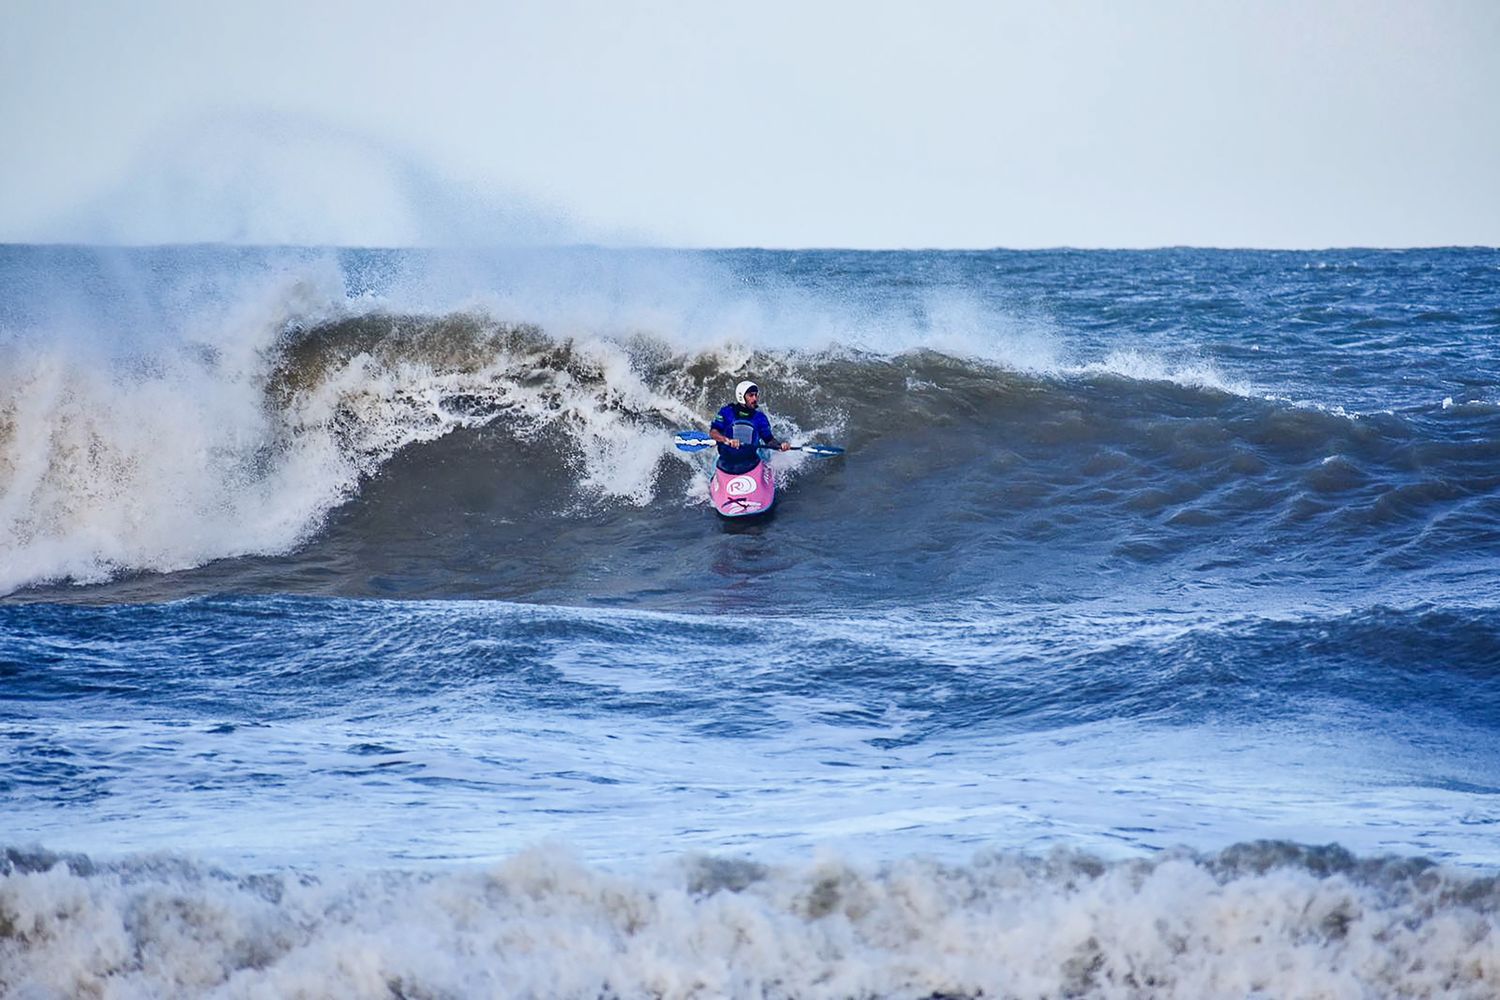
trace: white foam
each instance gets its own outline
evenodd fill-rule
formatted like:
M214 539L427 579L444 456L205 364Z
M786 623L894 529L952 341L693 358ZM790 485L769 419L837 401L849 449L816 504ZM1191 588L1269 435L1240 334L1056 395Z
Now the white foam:
M308 441L286 451L262 402L263 361L258 352L270 319L296 306L282 298L257 310L258 323L247 331L230 312L217 316L209 337L124 360L109 353L108 346L72 338L51 346L11 344L0 376L0 593L35 579L65 576L95 581L124 566L168 571L239 551L280 551L298 542L317 515L344 496L352 481L348 463L324 442ZM309 293L304 283L276 290L294 300Z
M1168 382L1192 388L1208 389L1232 395L1247 397L1254 395L1254 388L1245 382L1228 378L1215 365L1205 360L1197 359L1175 364L1160 356L1137 349L1113 351L1100 361L1084 363L1060 371L1067 374L1112 375L1139 381Z
M651 497L659 459L672 450L659 421L695 425L700 419L688 406L652 391L632 368L625 346L601 337L548 344L570 352L566 371L523 349L496 351L479 367L443 369L398 352L360 353L324 370L285 399L271 402L277 340L293 321L303 326L380 310L381 303L346 299L341 284L314 264L311 273L278 277L196 317L175 318L182 328L166 336L142 336L136 352L121 354L116 343L92 331L62 331L54 345L34 334L8 343L0 370L0 594L43 579L99 581L123 570L173 571L234 555L288 552L315 532L324 517L399 449L501 416L517 434L536 434L545 426L576 465L581 491L644 504ZM459 412L444 402L464 394L482 400L487 407Z
M1208 996L1492 996L1500 964L1494 885L1453 870L1335 864L1333 874L1317 874L1319 863L1276 865L1277 845L1248 848L1252 864L1224 866L1183 854L1116 863L1062 850L1043 858L988 853L960 866L909 858L877 869L836 857L778 868L708 858L682 859L657 872L619 874L585 866L562 850L534 849L487 870L235 877L170 858L147 859L76 875L64 865L0 876L0 992L15 996L197 997L370 996L662 997L926 997L933 996L1196 998Z

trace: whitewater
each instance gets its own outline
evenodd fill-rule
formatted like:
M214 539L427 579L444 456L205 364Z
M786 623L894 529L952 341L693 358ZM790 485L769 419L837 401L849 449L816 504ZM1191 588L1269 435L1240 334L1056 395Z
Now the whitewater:
M1277 251L372 250L206 247L0 246L0 996L697 997L1493 997L1500 989L1500 586L1500 252L1488 249ZM674 450L673 432L703 426L743 377L757 381L779 436L844 445L842 459L776 455L783 491L770 520L723 525L706 504L707 459Z

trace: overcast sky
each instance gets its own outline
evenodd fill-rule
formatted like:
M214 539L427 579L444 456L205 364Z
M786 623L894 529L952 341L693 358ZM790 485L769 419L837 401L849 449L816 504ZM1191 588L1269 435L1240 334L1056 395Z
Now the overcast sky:
M717 246L985 247L1214 245L1277 246L1500 244L1500 0L1237 2L524 2L103 2L0 0L0 240L333 242L363 244L563 238Z

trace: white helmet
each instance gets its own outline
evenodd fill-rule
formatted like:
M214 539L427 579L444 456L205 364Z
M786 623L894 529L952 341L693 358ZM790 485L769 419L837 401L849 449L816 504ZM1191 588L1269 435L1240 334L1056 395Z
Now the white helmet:
M746 403L746 397L748 393L753 392L759 394L760 390L756 383L749 381L741 381L736 385L735 396L736 402L742 405Z

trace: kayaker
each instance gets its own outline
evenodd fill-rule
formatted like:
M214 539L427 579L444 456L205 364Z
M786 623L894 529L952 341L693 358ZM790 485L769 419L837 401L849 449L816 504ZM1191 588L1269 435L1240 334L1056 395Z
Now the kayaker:
M791 447L789 443L780 441L775 436L766 415L758 410L760 391L758 385L749 381L740 381L736 387L734 403L726 405L720 410L710 426L709 435L718 445L718 467L733 476L753 470L759 459L757 444L786 451Z

